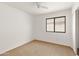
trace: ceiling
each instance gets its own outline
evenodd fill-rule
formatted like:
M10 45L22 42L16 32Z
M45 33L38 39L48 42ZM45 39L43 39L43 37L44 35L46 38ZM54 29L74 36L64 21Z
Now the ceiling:
M36 2L7 2L4 4L6 4L13 7L17 8L24 11L34 15L45 14L46 13L55 12L61 10L67 9L72 7L73 3L71 2L40 2L39 1L40 5L45 6L49 9L41 8L37 8L36 4L34 3Z

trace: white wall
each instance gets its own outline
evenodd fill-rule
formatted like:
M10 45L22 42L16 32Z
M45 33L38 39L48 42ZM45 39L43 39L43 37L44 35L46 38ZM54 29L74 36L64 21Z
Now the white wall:
M14 48L23 44L30 41L32 38L32 16L22 11L15 8L13 8L7 5L0 3L0 53L2 53L10 49Z
M78 32L77 30L78 22L77 23L78 19L76 18L78 13L77 12L78 6L79 8L79 3L77 2L75 2L72 8L72 12L73 24L72 22L73 28L72 26L73 31L72 29L73 35L73 48L76 54L77 54L78 41L78 34L77 36Z
M73 43L72 32L72 9L71 8L69 9L60 11L52 13L41 15L36 16L35 21L34 19L35 23L35 30L34 28L35 31L34 38L36 38L36 39L50 42L59 44L63 45L67 45L68 46L73 47ZM46 32L46 18L53 17L57 16L55 17L62 16L66 16L66 33L58 33Z

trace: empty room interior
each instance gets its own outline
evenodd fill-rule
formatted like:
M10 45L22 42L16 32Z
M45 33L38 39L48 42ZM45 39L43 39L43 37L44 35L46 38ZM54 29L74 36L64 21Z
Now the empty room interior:
M79 2L0 2L0 56L78 56L79 54L79 23Z

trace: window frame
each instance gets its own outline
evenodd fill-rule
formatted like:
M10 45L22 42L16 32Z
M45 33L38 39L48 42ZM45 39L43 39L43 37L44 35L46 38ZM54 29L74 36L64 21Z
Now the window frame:
M60 16L56 17L46 18L46 32L50 32L57 33L66 33L66 16ZM64 18L64 32L62 31L56 31L55 28L55 19L57 19L58 18ZM54 31L47 31L47 20L49 20L52 19L54 20Z

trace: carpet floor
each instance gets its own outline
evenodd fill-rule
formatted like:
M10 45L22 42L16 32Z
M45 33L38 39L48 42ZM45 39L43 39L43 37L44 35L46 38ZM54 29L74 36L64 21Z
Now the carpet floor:
M75 54L72 48L66 46L55 44L51 43L53 44L45 42L36 40L33 41L27 44L25 44L21 46L6 52L6 53L1 54L1 56L75 56Z

